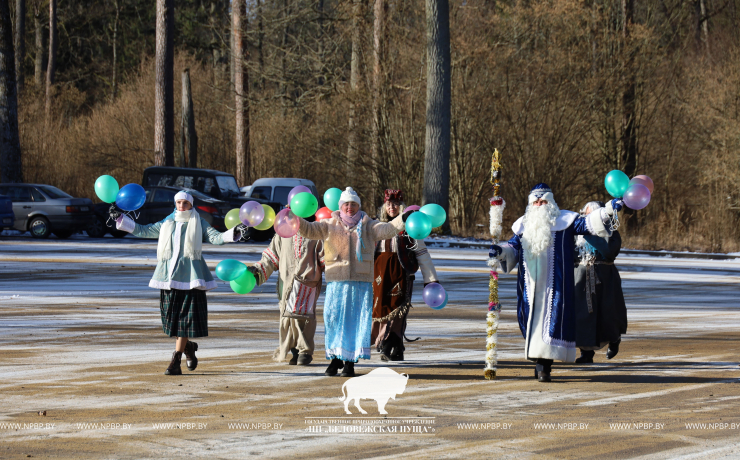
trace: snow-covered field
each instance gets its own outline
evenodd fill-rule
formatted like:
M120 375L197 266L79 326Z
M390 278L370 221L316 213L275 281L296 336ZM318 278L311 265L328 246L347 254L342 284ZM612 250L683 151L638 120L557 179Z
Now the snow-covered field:
M374 358L357 366L360 374L385 365L411 376L405 392L387 404L388 418L434 419L434 431L309 432L306 420L327 417L360 426L380 416L372 399L361 402L371 418L349 419L338 399L344 379L323 377L323 326L317 330L315 363L305 368L275 363L270 359L277 342L277 317L274 278L248 295L235 295L224 282L208 294L210 336L199 340L199 368L180 377L163 376L174 342L161 333L157 290L146 287L155 263L156 242L132 238L92 240L85 237L40 241L8 235L0 237L0 437L0 457L117 458L174 457L240 458L251 455L269 457L395 457L580 458L740 458L740 369L737 357L740 353L740 260L712 260L631 255L618 258L631 323L617 358L608 362L600 351L593 366L555 365L552 384L541 384L531 378L533 365L522 359L523 343L515 318L515 276L501 275L502 325L500 329L499 376L495 381L482 380L488 283L485 248L439 248L430 250L451 302L445 309L436 312L419 303L410 314L407 337L423 339L407 346L406 361L389 365ZM266 245L242 244L202 248L212 269L221 259L234 258L253 264ZM419 300L421 283L417 283L415 297ZM180 423L174 428L159 423Z

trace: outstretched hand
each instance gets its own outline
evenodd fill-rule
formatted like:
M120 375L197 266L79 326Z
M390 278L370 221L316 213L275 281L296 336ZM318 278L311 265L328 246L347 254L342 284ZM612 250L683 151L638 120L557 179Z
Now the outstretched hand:
M411 210L404 212L402 216L402 219L404 223L406 222L408 218L412 213L417 212L414 210Z
M235 227L235 235L234 241L237 242L247 241L250 238L247 236L248 232L248 228L245 224L240 224ZM237 235L238 233L238 237L237 239Z
M618 198L616 198L607 203L606 208L607 214L611 216L623 209L624 204L623 200Z
M114 203L113 203L109 209L109 215L111 219L116 220L123 214L121 212Z

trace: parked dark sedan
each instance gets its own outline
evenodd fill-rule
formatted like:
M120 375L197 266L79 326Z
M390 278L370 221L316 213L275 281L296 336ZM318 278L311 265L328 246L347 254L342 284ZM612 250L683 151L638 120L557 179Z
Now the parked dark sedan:
M184 189L194 197L194 205L201 217L213 227L222 232L226 230L224 223L224 217L230 208L229 204L223 201L215 199L195 190L161 186L145 187L146 195L146 200L141 209L129 214L135 217L136 223L144 225L159 222L171 214L175 210L174 199L175 194ZM96 217L87 230L88 236L101 239L108 232L115 237L123 237L128 233L116 230L112 222L108 220L110 204L104 203L95 204L94 210Z
M40 184L0 184L0 194L10 196L15 218L13 228L22 231L29 231L34 238L47 238L52 232L59 238L67 238L73 234L85 229L93 218L92 201L87 198L75 198L53 186Z
M12 228L15 220L12 205L12 201L10 197L2 195L0 195L0 231L6 228Z

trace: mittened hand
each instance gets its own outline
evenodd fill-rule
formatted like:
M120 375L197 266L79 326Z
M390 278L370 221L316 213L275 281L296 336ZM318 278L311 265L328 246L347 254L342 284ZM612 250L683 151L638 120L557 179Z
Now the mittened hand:
M109 214L110 218L114 220L114 221L118 219L122 214L115 204L112 204L110 208L109 209Z
M620 199L616 198L607 203L606 207L606 211L608 215L612 216L623 208L624 204L624 202Z
M499 245L492 244L489 253L489 257L492 258L496 258L501 255L502 251L502 249Z
M235 231L235 235L234 241L237 242L243 241L247 241L249 238L247 235L248 231L248 227L244 224L240 224L235 227L234 233ZM237 239L237 235L238 233L238 237Z
M265 281L260 277L262 277L262 273L261 272L257 267L253 266L248 266L247 269L249 272L253 274L257 282L258 287L261 284Z
M402 218L403 222L405 223L408 218L411 214L415 212L414 210L410 210L403 213Z

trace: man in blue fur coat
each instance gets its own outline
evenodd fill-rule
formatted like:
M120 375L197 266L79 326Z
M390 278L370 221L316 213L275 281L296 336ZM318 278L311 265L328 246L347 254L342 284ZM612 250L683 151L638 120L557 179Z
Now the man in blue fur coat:
M536 362L535 375L540 382L550 382L552 361L574 362L576 358L574 292L574 267L575 236L591 234L606 237L611 233L611 217L623 207L621 200L613 200L604 207L581 218L578 213L559 209L550 188L543 182L531 189L525 214L512 225L514 235L509 241L500 245L492 245L489 256L498 260L504 272L509 273L519 264L517 287L518 302L517 309L519 326L525 339L525 358Z

